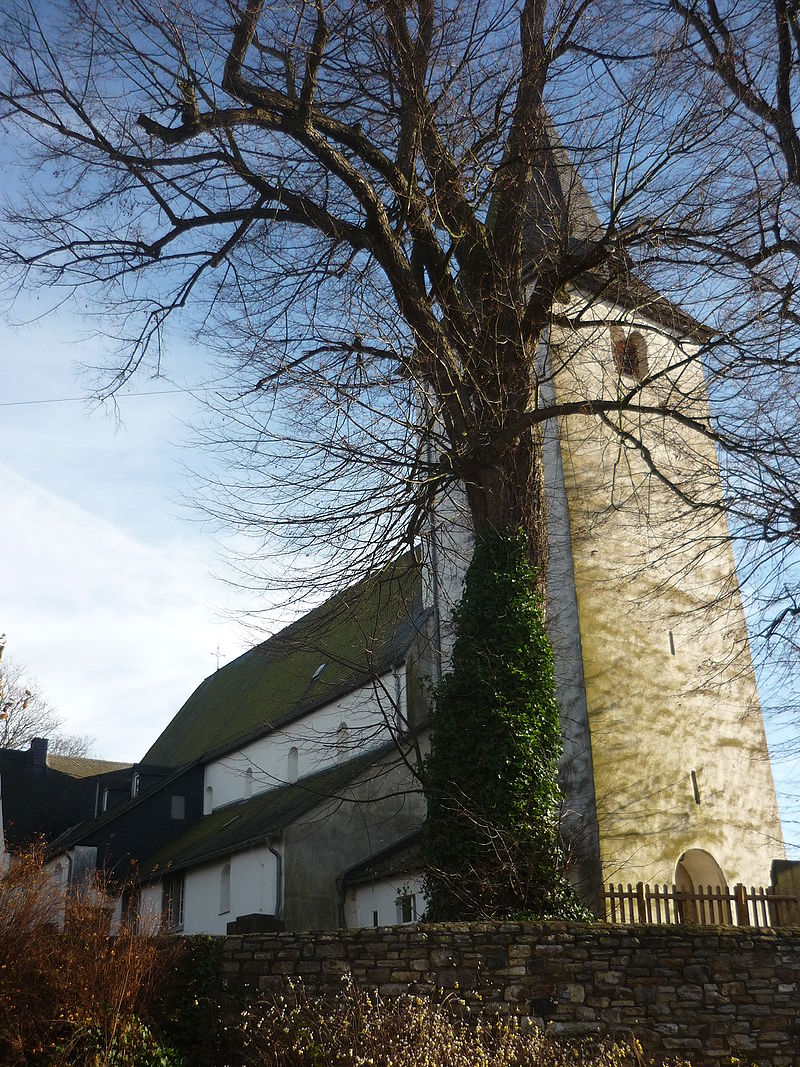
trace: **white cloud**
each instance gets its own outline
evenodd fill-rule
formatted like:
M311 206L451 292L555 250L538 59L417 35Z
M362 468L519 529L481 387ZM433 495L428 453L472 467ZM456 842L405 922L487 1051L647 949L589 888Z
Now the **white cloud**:
M0 491L4 502L0 533L0 631L8 634L8 653L26 664L71 733L92 733L97 739L96 754L108 758L138 759L201 680L215 669L214 649L221 647L224 663L249 644L236 624L221 620L216 610L228 591L208 573L209 541L185 536L147 545L115 525L0 465Z

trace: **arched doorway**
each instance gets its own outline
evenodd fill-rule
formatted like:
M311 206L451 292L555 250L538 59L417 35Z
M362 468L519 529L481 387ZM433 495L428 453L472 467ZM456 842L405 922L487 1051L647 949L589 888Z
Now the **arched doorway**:
M721 868L712 855L704 849L693 848L683 852L676 865L675 882L677 889L687 896L677 904L680 921L688 924L701 923L724 925L733 925L733 919L730 901L710 899L717 892L727 892L727 881Z

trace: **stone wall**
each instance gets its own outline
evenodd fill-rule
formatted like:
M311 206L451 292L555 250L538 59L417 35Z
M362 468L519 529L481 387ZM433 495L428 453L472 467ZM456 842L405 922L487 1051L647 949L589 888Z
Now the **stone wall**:
M453 990L482 1009L521 1016L566 1037L635 1033L651 1057L686 1055L696 1067L730 1067L733 1057L765 1067L800 1067L800 930L764 931L735 928L586 926L581 924L475 923L349 930L321 933L228 936L222 961L224 984L235 1010L263 996L287 992L286 978L301 979L309 991L327 993L340 989L342 976L350 973L359 985L392 997L411 989L422 994Z

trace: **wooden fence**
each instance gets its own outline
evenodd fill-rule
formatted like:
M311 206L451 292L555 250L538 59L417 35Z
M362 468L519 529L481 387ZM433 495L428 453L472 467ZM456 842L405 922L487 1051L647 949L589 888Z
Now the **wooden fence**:
M698 886L692 892L673 885L652 886L642 883L630 884L626 886L609 884L603 894L606 921L611 923L669 925L680 924L749 926L758 928L788 926L800 926L800 897L777 892L774 888L749 887L739 883L732 888L725 886Z

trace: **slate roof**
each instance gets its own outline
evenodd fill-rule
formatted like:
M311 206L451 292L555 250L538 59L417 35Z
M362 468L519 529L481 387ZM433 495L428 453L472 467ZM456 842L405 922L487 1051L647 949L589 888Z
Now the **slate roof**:
M52 855L65 851L128 813L133 808L138 807L148 801L157 790L165 788L185 773L186 767L171 768L150 790L141 793L135 797L127 798L96 817L91 813L80 821L74 820L60 833L48 840L47 855ZM92 783L93 791L96 783Z
M552 244L554 232L558 228L567 244L569 252L576 255L589 251L592 244L606 237L606 230L574 165L554 126L550 122L547 133L549 144L538 160L538 175L532 197L539 211L542 200L547 206L547 217L543 219L532 212L525 227L524 240L529 259L525 273L528 278L535 278L537 267L537 251ZM715 334L634 273L629 258L624 255L621 261L609 261L599 268L581 273L575 280L577 287L596 297L601 297L653 320L668 329L701 342L709 341Z
M226 805L205 816L140 864L140 873L143 880L159 877L167 871L177 871L242 850L278 833L319 804L341 795L350 783L395 750L394 742L343 763L304 777L295 783L268 790L251 798Z
M29 751L0 750L0 783L5 840L8 848L20 848L40 838L51 839L93 814L97 784L90 778L76 778L49 767L32 764Z
M423 830L422 827L349 869L342 876L343 885L354 885L423 869L425 865L423 850Z
M310 613L209 676L190 697L143 758L145 762L175 767L214 755L218 755L351 690L375 674L387 671L407 652L422 622L421 569L412 553L408 553L382 571L341 592Z

